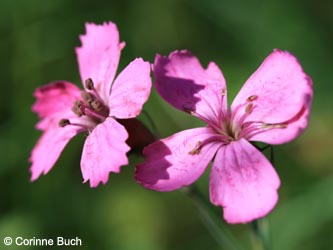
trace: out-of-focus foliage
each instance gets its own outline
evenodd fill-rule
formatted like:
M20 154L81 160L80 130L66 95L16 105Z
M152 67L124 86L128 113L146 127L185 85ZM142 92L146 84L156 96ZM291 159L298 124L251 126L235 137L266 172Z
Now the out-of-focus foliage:
M198 56L205 66L211 59L220 66L227 80L230 102L244 82L273 48L288 50L296 55L307 73L313 78L315 91L311 121L309 127L303 136L290 144L277 147L275 166L281 178L280 200L275 210L268 216L272 230L272 241L274 249L326 250L332 248L333 215L332 184L333 138L332 134L333 78L332 64L333 46L333 2L318 0L274 1L208 0L161 0L85 1L63 0L50 1L40 0L1 0L0 5L0 87L0 154L0 249L16 249L2 245L3 236L15 236L43 238L70 237L80 237L83 241L83 249L161 250L168 249L220 249L201 222L195 206L181 192L159 193L145 190L133 180L134 165L143 159L138 156L130 156L131 164L123 168L120 175L111 175L108 185L92 189L82 182L79 163L84 135L79 136L69 144L52 171L33 183L29 182L29 154L40 134L34 127L38 117L31 113L32 95L35 88L56 79L65 79L80 84L74 47L79 46L78 35L84 33L84 22L100 22L113 20L118 26L122 40L127 42L121 58L120 70L133 59L140 56L152 62L156 53L167 54L173 50L187 48ZM145 108L157 126L159 134L164 137L183 129L201 125L199 121L170 107L154 91ZM228 226L245 247L251 244L248 225ZM208 171L199 181L199 188L208 196L208 182L209 176Z

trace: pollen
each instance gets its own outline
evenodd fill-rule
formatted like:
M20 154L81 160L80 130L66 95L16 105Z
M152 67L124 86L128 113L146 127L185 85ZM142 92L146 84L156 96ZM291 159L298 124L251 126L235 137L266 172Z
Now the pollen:
M263 123L262 126L263 129L279 128L283 129L288 127L288 124L284 123L276 124Z
M247 101L251 102L258 99L258 96L256 95L252 95L248 97L247 100Z
M84 105L82 101L75 101L73 107L72 106L72 111L78 116L80 117L85 114L84 111Z
M247 105L245 109L245 113L248 114L250 114L252 112L253 108L253 103L251 103Z
M221 94L223 95L221 96L226 96L226 90L227 89L223 88Z
M191 109L187 107L183 106L183 111L189 114L193 115L195 112Z
M102 110L104 106L101 102L97 100L94 100L89 103L91 107L92 108L96 111L100 111Z
M60 126L58 127L64 127L70 124L70 121L67 119L62 119L60 120L58 125Z
M89 104L91 102L95 100L95 98L93 94L85 92L86 91L82 91L81 95L83 100L87 103Z
M202 142L200 141L198 141L193 149L190 151L189 152L190 155L199 155L201 151Z
M282 124L284 123L280 124L276 124L276 126L274 127L278 128L282 128L283 129L288 127L288 124Z
M85 80L85 87L89 90L93 90L94 88L94 84L92 79L90 78L89 78Z

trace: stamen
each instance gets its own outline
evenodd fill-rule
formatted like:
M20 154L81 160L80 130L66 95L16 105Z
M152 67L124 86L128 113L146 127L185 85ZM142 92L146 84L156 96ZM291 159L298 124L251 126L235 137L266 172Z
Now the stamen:
M70 124L70 121L67 119L61 119L58 124L60 128L61 127L64 127Z
M84 105L82 101L77 100L76 102L75 100L73 107L72 106L72 110L77 116L82 117L80 116L85 115L84 109Z
M230 121L236 121L236 120L238 121L239 112L241 109L242 108L246 105L247 105L249 104L245 102L241 104L237 106L236 106L235 110L231 113ZM245 115L244 114L242 111L241 114L242 112L241 116Z
M83 91L82 91L81 95L83 100L87 103L90 104L94 99L95 101L95 98L93 94Z
M217 135L215 134L202 141L197 141L196 145L195 146L192 150L187 153L191 155L196 155L200 154L203 147L205 146L209 147L209 145L212 145L217 142L220 144L222 141L223 145L229 144L228 143L234 139L230 137L228 138L222 135Z
M94 90L94 84L92 79L90 78L89 78L85 80L85 87L89 90Z
M183 107L183 110L186 112L199 118L208 124L208 125L219 133L222 133L227 136L228 135L224 134L219 125L218 125L214 122L213 122L201 115L197 113L196 112L186 108L187 107Z
M242 130L240 136L241 137L245 137L248 139L256 135L264 132L270 129L276 129L274 128L282 129L286 128L288 125L287 123L273 124L264 123L260 122L247 122L242 125Z
M288 124L283 123L277 124L275 124L263 123L261 127L264 129L277 128L287 128Z
M101 102L97 100L94 100L89 103L92 108L96 111L100 111L102 110L104 106L102 102L101 104Z
M226 96L226 89L224 87L222 90L222 94L221 92L222 96Z
M190 155L196 155L200 154L202 146L202 142L200 141L198 141L193 149L190 151L189 152Z
M252 112L253 108L253 103L251 103L247 105L245 109L245 113L248 114L250 114Z
M257 95L251 95L253 96L249 96L247 99L247 101L251 102L259 98L258 97Z
M183 106L184 113L185 112L191 114L189 115L194 115L195 113L196 112L192 111L193 110L187 107Z
M288 127L288 124L277 124L276 123L275 128L279 128L283 129Z
M87 78L89 79L86 79L85 84L86 89L91 91L93 92L94 100L96 99L100 101L102 103L104 103L103 100L99 95L99 94L96 89L94 85L93 80L91 78Z
M262 123L258 122L246 122L245 124L244 122L241 128L241 132L239 136L240 137L246 137L248 139L252 137L254 135L264 130L261 129L261 127Z
M100 121L104 121L106 118L106 117L88 108L85 108L84 111L87 116L93 117L102 120Z
M69 125L74 126L83 127L81 128L87 129L90 127L84 124L76 123L69 122L71 121L68 119L61 119L58 124L59 124L60 127L65 127Z
M213 107L211 103L213 102L209 99L208 101L205 97L206 96L201 96L201 98L205 103L206 101L207 106L215 117L214 119L217 120L219 119L219 115L221 115L215 111L218 111ZM220 97L216 96L217 99L220 99L218 98ZM223 98L225 96L222 96L222 100Z

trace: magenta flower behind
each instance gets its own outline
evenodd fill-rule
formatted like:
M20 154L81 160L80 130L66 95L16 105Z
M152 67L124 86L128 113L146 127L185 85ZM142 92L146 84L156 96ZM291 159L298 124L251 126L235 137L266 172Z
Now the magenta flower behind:
M171 191L191 184L199 178L210 162L214 159L210 177L210 201L217 206L222 206L225 220L230 223L246 223L264 216L271 211L277 202L278 196L277 190L280 185L280 180L272 165L260 151L248 141L257 141L274 145L288 142L300 135L307 125L309 116L313 92L311 78L305 74L296 58L287 52L276 49L268 56L257 70L246 82L232 103L230 109L227 108L227 90L224 78L217 65L211 61L206 70L201 66L197 58L187 51L178 51L171 53L167 58L157 54L153 69L156 80L156 88L159 94L170 104L176 108L196 116L207 123L207 127L188 129L156 142L145 148L144 153L146 161L136 167L136 180L149 189L160 191Z
M34 94L37 99L32 108L41 119L36 127L44 133L32 151L30 159L32 164L30 170L32 174L31 180L35 180L42 174L48 173L54 165L66 144L77 134L83 132L89 133L84 144L81 161L81 166L84 182L90 180L90 187L95 187L101 182L105 184L108 180L110 172L118 173L121 166L129 164L126 154L130 148L125 142L128 137L127 130L115 119L126 119L136 117L140 112L149 95L151 86L150 71L150 64L139 58L134 60L115 78L121 51L125 47L125 42L119 42L119 34L115 24L110 22L100 25L86 24L86 34L80 37L83 46L76 48L80 74L84 87L84 92L68 81L56 81L37 89Z

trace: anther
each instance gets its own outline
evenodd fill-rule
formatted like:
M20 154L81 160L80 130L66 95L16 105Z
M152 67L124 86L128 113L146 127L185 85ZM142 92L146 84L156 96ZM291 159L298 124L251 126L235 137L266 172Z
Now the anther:
M92 108L96 111L100 111L102 110L104 106L101 102L97 100L94 100L89 103L91 107Z
M221 92L222 96L224 96L226 95L226 89L224 87L222 90L222 94Z
M283 123L279 124L275 124L263 123L262 126L263 129L278 128L283 128L281 129L286 128L288 127L288 124Z
M85 85L86 89L92 91L94 101L96 99L102 103L103 103L103 99L99 96L99 94L96 89L94 85L93 80L90 78L89 78L85 80Z
M70 121L67 119L61 119L58 124L60 128L61 127L64 127L70 124Z
M247 101L248 101L250 102L255 100L259 97L256 95L251 95L253 96L249 96L247 99Z
M250 114L252 112L253 108L253 103L251 103L247 105L245 109L245 113L248 114Z
M88 103L88 104L94 100L95 100L95 98L93 94L83 91L82 91L81 95L83 100L87 103Z
M94 88L94 84L92 79L90 78L89 78L85 80L85 87L89 90L93 90Z
M282 124L284 123L280 124L276 124L275 127L278 128L282 128L283 129L288 127L288 124Z
M192 115L195 113L195 112L190 109L190 108L183 106L183 111Z
M84 109L84 105L82 101L77 101L79 100L75 101L73 107L72 106L72 111L78 116L80 117L85 114Z
M197 145L190 151L189 152L190 155L196 155L200 154L201 150L202 143L203 142L199 141L195 144Z

